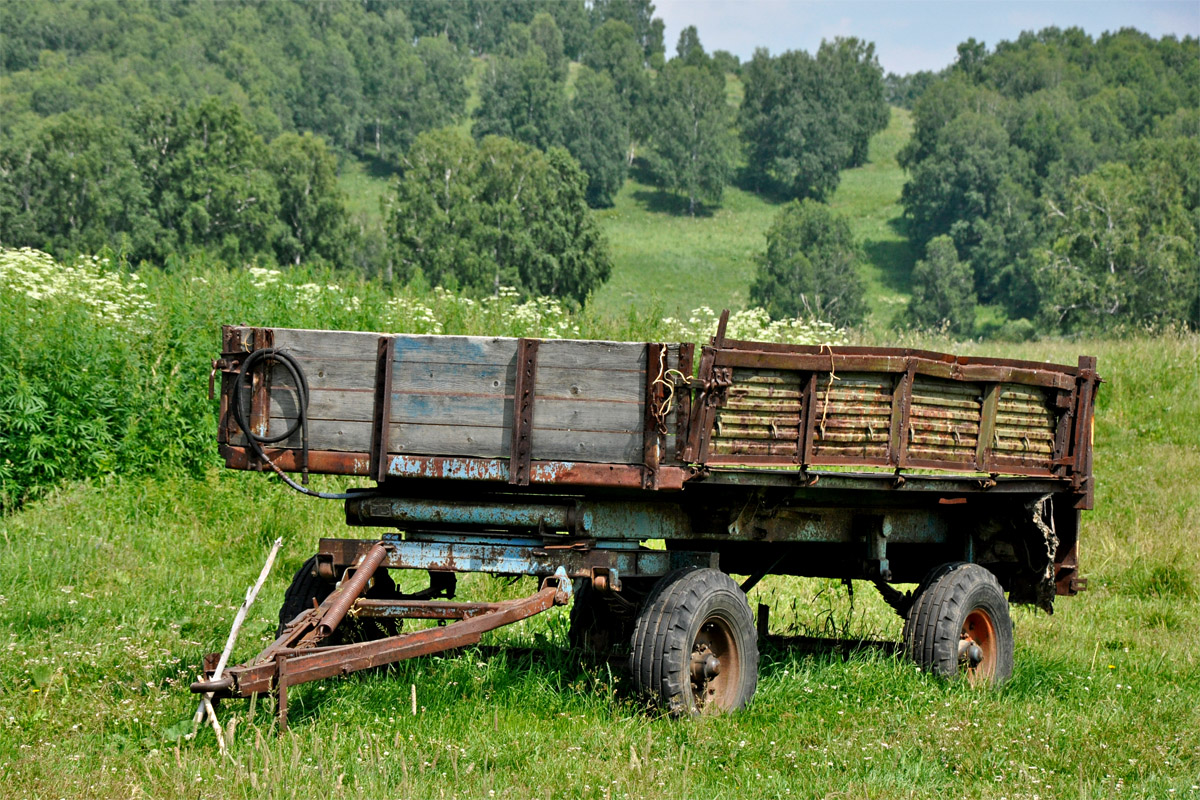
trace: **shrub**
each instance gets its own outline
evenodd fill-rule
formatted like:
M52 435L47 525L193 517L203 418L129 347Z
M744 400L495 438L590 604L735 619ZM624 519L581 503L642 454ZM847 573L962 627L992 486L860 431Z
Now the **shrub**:
M853 239L848 223L824 204L812 200L792 201L779 211L766 235L766 251L758 256L758 268L750 292L751 301L763 307L772 317L813 317L841 325L852 325L861 322L866 312L863 286L858 270L863 257L860 249Z
M913 297L908 309L910 322L921 328L944 329L957 334L969 334L974 326L976 296L973 287L973 275L969 263L959 261L954 241L948 236L938 236L930 241L926 251L926 258L917 262L912 273Z

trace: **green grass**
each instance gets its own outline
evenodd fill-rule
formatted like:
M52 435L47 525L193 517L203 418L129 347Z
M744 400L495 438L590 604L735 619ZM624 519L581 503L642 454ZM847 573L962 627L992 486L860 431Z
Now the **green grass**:
M406 662L392 669L307 685L292 691L292 728L278 736L266 703L227 702L219 714L234 731L230 759L220 759L210 730L189 741L175 738L194 706L187 688L202 654L219 648L236 607L276 535L286 546L234 653L244 659L267 642L286 581L322 536L346 535L340 504L300 497L263 475L215 472L202 479L125 479L73 484L0 521L0 782L11 797L342 797L810 797L1135 798L1196 797L1200 783L1200 634L1200 552L1193 538L1200 521L1200 444L1195 366L1200 360L1200 339L1192 336L1085 343L1046 342L1006 347L1005 355L1072 362L1081 350L1098 355L1104 378L1096 429L1097 509L1085 515L1081 555L1090 590L1060 602L1055 616L1015 609L1017 652L1013 681L999 690L977 692L918 673L903 660L866 647L845 657L829 651L765 650L757 699L744 714L679 723L661 718L630 695L621 673L578 661L565 650L566 610L560 609L488 636L482 648ZM772 578L751 594L751 602L770 602L774 631L896 638L900 623L865 586L849 602L833 581ZM463 581L463 598L490 599L531 590L529 580L510 588L483 576ZM420 708L412 717L408 693L415 684Z
M613 208L597 211L597 217L608 238L614 266L612 275L591 300L599 314L623 315L631 309L651 314L656 309L675 317L700 306L740 309L748 303L748 288L754 274L753 253L763 248L764 236L776 209L757 195L727 186L722 205L707 216L691 217L681 212L686 202L631 177L618 195Z
M380 163L363 161L347 158L341 163L338 183L346 198L346 206L352 221L356 224L368 228L381 228L384 223L382 200L391 192L392 176L388 174L388 169Z

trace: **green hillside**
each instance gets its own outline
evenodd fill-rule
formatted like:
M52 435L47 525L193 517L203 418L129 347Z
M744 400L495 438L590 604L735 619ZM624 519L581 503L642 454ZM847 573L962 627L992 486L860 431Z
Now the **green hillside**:
M630 307L661 310L675 316L698 306L744 308L754 271L754 255L764 248L764 235L779 205L761 196L733 187L727 187L721 207L707 216L689 217L682 213L683 202L634 178L625 185L613 208L597 212L612 249L614 268L612 277L592 300L600 313L625 315ZM913 256L897 226L901 213L899 199L905 175L896 162L896 154L912 133L911 113L894 107L889 127L872 139L869 164L845 171L831 205L848 218L868 257L866 272L873 325L886 324L905 298Z
M740 308L746 306L749 285L754 275L754 255L764 247L764 235L779 205L764 197L732 186L726 189L721 207L706 215L691 217L682 212L682 201L639 179L636 171L617 197L614 207L595 212L611 246L614 274L592 299L594 310L603 315L626 316L630 308L677 316L699 306ZM915 257L900 229L900 193L905 177L895 155L912 134L911 112L893 107L889 127L872 139L869 164L845 171L830 205L847 217L867 256L864 275L867 281L872 327L884 327L907 298L909 274ZM344 163L340 180L352 213L366 224L381 224L380 203L388 191L388 178L360 161Z

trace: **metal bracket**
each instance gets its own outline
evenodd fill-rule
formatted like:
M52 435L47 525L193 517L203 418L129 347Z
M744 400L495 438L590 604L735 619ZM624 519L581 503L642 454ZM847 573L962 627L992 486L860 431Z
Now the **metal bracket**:
M613 567L594 567L592 570L592 584L596 591L604 593L621 591L622 587L618 568Z
M513 402L512 435L510 449L509 484L527 486L530 482L530 472L532 456L532 436L538 349L540 340L521 338L518 342L516 375Z
M891 580L892 575L887 554L887 544L890 532L890 523L886 517L873 517L865 520L866 567L872 577L887 582Z

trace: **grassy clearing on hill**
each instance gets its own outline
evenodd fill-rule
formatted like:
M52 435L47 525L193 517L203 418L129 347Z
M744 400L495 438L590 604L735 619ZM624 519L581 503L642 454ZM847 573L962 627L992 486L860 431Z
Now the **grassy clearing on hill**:
M913 125L911 112L893 106L888 127L871 139L867 165L843 172L839 186L830 203L833 209L846 217L866 256L864 274L870 314L868 325L876 329L886 328L900 309L906 306L911 292L911 271L917 257L903 232L901 192L907 177L896 161L897 154L912 135Z
M676 317L704 304L714 308L744 308L748 301L748 289L754 274L753 254L764 247L764 236L776 209L757 195L727 186L721 207L704 216L689 217L684 210L687 203L631 176L618 195L613 208L597 211L597 216L607 236L614 266L612 275L591 300L598 314L622 315L634 309L647 314L656 309Z
M681 722L661 719L629 694L620 672L578 662L565 648L566 610L560 609L488 636L483 646L293 690L292 729L276 736L267 704L226 703L219 713L234 730L231 760L220 759L210 730L189 742L176 739L194 706L187 688L202 654L219 648L235 609L275 536L285 537L285 552L251 617L235 656L244 659L268 640L287 580L322 535L345 535L340 504L299 497L263 475L213 472L203 479L121 479L69 486L0 523L0 780L11 797L311 797L315 788L328 797L800 797L1145 798L1200 797L1200 711L1194 701L1200 693L1200 557L1192 537L1200 521L1197 365L1200 339L1190 336L1089 343L1041 343L1007 347L1005 355L1072 362L1081 350L1098 355L1104 378L1096 429L1097 510L1086 515L1081 554L1091 590L1061 603L1054 617L1016 608L1017 664L1010 685L979 693L917 673L908 662L867 646L852 653L764 649L757 701L742 715ZM900 622L863 586L851 607L836 582L772 578L751 594L750 602L770 602L774 631L895 639ZM464 580L461 595L485 600L530 591L530 580L510 589L488 577ZM420 710L409 712L409 687L416 684ZM945 348L947 341L912 343Z
M768 198L731 186L726 188L721 205L693 218L686 215L685 202L640 180L635 172L617 197L613 208L596 212L610 243L614 266L613 275L592 300L599 313L620 314L631 308L660 310L676 315L701 306L740 309L748 304L748 291L755 274L755 256L765 248L765 234L780 206ZM893 107L889 127L872 138L868 165L843 172L830 206L847 218L868 259L864 273L871 312L867 324L872 329L884 330L907 301L911 269L915 259L900 227L900 192L906 176L896 162L896 154L912 134L911 112Z

